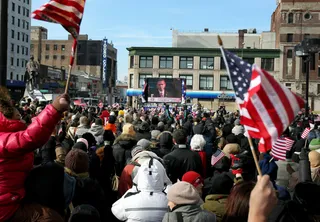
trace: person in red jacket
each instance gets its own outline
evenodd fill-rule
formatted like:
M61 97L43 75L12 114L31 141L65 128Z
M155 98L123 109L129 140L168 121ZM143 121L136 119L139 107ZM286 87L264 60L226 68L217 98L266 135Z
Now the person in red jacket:
M103 125L105 126L106 125L108 120L109 120L110 114L108 110L106 108L104 111L103 110L100 116L100 117L103 121Z
M205 178L206 178L207 168L207 159L205 151L203 150L205 145L206 145L206 142L203 136L199 134L197 134L193 136L190 143L191 149L192 151L196 152L200 155L202 163L202 170L203 168L202 177Z
M23 204L22 201L25 196L25 190L24 185L26 177L33 167L34 156L33 151L37 148L43 146L48 140L56 125L61 118L64 111L68 110L70 102L70 98L66 93L56 98L52 104L47 106L35 119L27 128L26 124L21 119L19 113L7 99L2 89L0 92L0 175L0 222L10 220L15 221L16 214L23 215L27 217L25 221L33 216L32 211L37 211L37 215L41 214L41 209L45 213L43 209L39 208L39 205L33 205Z

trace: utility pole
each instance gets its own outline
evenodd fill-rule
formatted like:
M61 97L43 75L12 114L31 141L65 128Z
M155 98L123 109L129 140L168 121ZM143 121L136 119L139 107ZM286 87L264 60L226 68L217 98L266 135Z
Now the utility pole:
M8 31L8 4L9 0L1 0L0 3L0 86L6 86L7 74L7 51Z

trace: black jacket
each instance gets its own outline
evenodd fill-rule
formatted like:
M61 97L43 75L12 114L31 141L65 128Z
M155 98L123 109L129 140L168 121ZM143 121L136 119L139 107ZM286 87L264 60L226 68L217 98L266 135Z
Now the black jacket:
M131 151L133 147L137 144L137 142L136 138L128 134L121 134L115 141L113 147L113 154L115 161L115 166L117 175L120 176L122 171L126 165L127 161L131 159Z
M168 154L163 158L166 171L168 176L172 182L173 183L177 182L177 179L181 180L183 175L187 172L190 171L194 171L200 174L202 174L202 162L200 157L198 153L192 151L185 145L177 145L172 152Z
M144 132L138 131L136 134L135 139L136 137L136 141L138 141L142 139L145 139L150 140L151 138L151 134L148 130L148 132Z

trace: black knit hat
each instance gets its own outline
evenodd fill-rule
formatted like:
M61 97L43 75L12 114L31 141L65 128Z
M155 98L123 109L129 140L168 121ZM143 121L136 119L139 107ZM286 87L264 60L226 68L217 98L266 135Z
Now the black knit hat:
M97 209L90 205L85 204L77 206L77 207L73 210L68 222L88 222L86 221L95 222L99 222L101 221L99 213Z
M65 166L71 170L76 174L85 173L89 171L89 158L87 154L83 151L79 149L72 149L67 155L65 159Z

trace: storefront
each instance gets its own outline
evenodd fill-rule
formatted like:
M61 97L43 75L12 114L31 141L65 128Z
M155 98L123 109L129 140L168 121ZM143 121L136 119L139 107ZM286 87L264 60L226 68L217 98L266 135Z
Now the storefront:
M6 85L12 99L16 102L20 101L24 94L25 88L25 82L21 81L13 80L7 80L6 83Z

